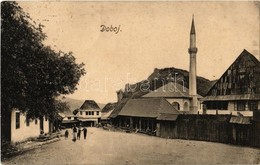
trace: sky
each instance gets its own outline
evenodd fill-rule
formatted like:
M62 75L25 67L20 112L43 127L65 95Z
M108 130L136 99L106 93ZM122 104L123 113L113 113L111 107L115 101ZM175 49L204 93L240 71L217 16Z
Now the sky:
M189 56L188 52L189 42L189 36L191 25L192 15L194 15L198 53L197 54L197 75L202 76L210 80L218 79L245 48L259 59L259 27L260 23L259 18L259 6L254 2L137 2L87 2L82 1L74 2L70 1L58 2L44 2L19 2L19 4L31 17L36 22L44 25L43 31L47 34L47 39L44 41L45 45L51 46L55 50L61 50L64 52L72 52L76 58L77 63L84 63L87 74L81 78L76 92L68 97L81 100L92 99L100 103L112 102L117 100L116 91L124 87L126 83L135 83L145 79L157 68L174 67L189 70ZM111 25L114 31L102 31L104 26L111 29Z

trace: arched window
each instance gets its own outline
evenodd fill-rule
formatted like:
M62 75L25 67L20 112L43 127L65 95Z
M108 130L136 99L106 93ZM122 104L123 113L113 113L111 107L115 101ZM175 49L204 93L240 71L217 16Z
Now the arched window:
M180 106L178 102L173 102L172 105L176 110L180 110Z

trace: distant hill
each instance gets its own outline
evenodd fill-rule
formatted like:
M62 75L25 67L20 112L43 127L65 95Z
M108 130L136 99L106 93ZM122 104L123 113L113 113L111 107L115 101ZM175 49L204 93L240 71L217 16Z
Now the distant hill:
M86 100L82 100L74 99L64 96L60 96L59 98L58 96L58 100L60 100L64 102L67 102L70 107L71 114L75 109L79 109L85 101ZM105 106L105 104L99 103L97 103L101 110L104 106Z
M134 84L126 84L125 89L121 92L123 92L123 98L118 102L110 116L111 118L115 118L117 116L128 101L130 99L135 98L139 98L153 90L157 89L166 84L169 82L175 82L185 86L187 88L189 88L189 72L185 70L172 67L171 68L167 68L159 69L155 68L153 72L148 78ZM197 76L197 92L202 96L206 96L207 93L211 87L215 84L216 80L212 81L209 80L203 77Z
M70 108L70 109L74 110L80 108L80 107L84 102L86 100L80 100L74 99L67 97L62 97L62 101L67 102L69 104Z
M163 85L171 81L178 83L185 86L185 87L189 88L189 72L185 70L172 67L170 68L165 68L159 69L155 68L152 74L146 79L142 81L135 84L128 84L126 85L126 89L124 92L124 98L129 98L129 97L133 98L137 98L143 96L143 95L148 93L149 91L157 89ZM203 77L199 76L197 76L197 88L198 94L202 95L200 96L205 96L210 88L213 86L216 81L211 81Z

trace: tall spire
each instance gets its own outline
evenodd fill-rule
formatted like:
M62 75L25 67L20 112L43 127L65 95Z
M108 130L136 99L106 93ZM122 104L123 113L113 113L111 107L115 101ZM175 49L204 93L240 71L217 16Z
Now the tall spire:
M191 54L192 53L196 53L194 54L195 56L197 52L196 43L196 38L195 27L194 18L194 14L192 17L192 21L190 35L190 44L189 53Z
M195 31L194 19L194 15L193 14L192 21L190 34L196 34Z
M189 94L192 98L190 106L190 111L191 111L196 114L198 105L197 98L197 84L196 79L197 75L196 66L196 54L198 50L196 46L196 39L195 28L194 21L194 17L193 15L192 21L190 35L190 46L188 50L188 51L190 55L190 60L189 77Z

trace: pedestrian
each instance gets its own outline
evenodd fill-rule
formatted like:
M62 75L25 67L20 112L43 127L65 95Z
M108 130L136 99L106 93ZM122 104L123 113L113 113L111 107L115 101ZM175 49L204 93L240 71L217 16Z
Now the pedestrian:
M67 139L69 135L69 133L67 129L65 132L65 139Z
M81 132L81 128L80 127L78 128L77 139L80 140Z
M71 139L75 142L76 141L77 129L75 123L72 129L73 129L73 139Z
M87 135L87 128L85 126L83 129L84 139L86 139Z

